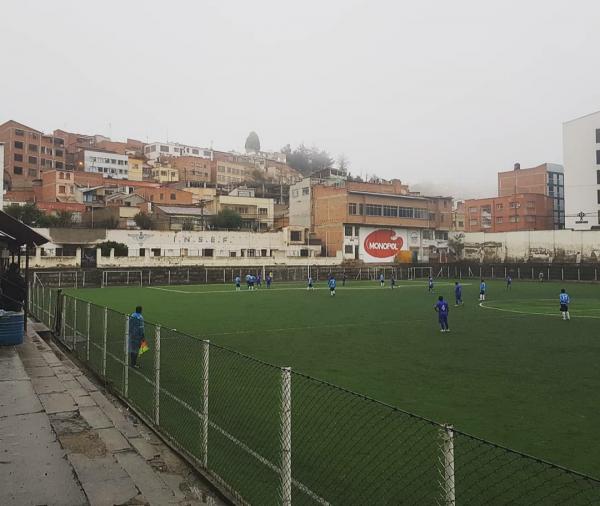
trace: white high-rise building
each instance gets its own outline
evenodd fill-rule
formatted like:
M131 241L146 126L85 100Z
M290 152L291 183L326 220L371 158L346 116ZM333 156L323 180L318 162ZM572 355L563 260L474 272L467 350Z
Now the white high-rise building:
M184 156L190 156L204 158L213 160L212 150L178 143L171 143L167 142L163 143L159 142L154 142L145 145L144 150L144 154L149 160L153 161L162 156L171 156L175 157Z
M565 171L565 229L587 230L600 226L600 111L579 118L568 121L563 124L563 155Z

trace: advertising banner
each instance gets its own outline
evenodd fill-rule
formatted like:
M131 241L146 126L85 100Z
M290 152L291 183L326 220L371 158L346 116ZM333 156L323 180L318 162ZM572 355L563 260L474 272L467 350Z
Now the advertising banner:
M409 250L408 237L408 232L404 229L390 228L360 227L359 236L359 259L367 263L377 263L394 262L395 258L400 258L406 255Z

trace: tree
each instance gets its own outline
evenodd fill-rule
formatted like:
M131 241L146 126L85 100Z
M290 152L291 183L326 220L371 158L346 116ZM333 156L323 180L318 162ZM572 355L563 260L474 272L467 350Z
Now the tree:
M237 229L241 228L242 223L242 219L240 214L236 211L232 209L226 208L218 212L214 217L212 221L215 228L222 229Z
M245 145L245 150L248 152L254 151L255 152L259 152L260 150L260 141L258 136L256 132L252 131L251 131L246 140Z
M143 212L140 212L134 216L134 220L137 226L141 229L146 230L150 230L154 228L154 221L152 217L148 214Z
M338 156L337 163L338 169L342 171L347 172L350 165L348 158L343 153Z
M110 250L113 249L115 250L115 256L121 257L128 256L128 248L125 244L113 241L106 241L95 246L100 248L103 256L110 256Z
M266 174L262 171L258 169L253 169L251 176L254 182L259 183L263 183L268 181Z
M70 211L63 210L57 212L55 216L53 216L54 220L54 225L52 226L58 227L67 228L71 226L73 222L73 213Z
M456 233L458 234L451 235L448 240L448 245L450 253L454 255L455 259L456 258L461 260L464 249L464 240L465 236L464 233Z
M316 171L326 169L333 167L333 160L327 152L316 147L307 148L304 144L302 144L292 151L287 144L281 151L286 153L287 164L305 176L308 176Z
M25 224L29 226L47 226L44 220L45 216L43 212L37 208L36 203L28 203L22 206L14 203L5 207L4 211L12 217L23 222Z

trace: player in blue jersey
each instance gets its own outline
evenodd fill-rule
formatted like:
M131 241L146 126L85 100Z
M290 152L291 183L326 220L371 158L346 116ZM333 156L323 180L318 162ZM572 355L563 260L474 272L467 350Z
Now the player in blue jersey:
M430 276L429 275L428 282L428 291L429 293L433 293L434 289L434 282L432 277Z
M438 298L438 302L434 306L435 311L438 313L438 320L441 328L441 332L450 332L448 321L449 305L441 294Z
M386 286L385 285L385 278L383 273L381 273L379 277L380 285L382 287Z
M241 280L239 276L236 276L235 279L235 285L236 291L240 291L241 289L240 285L241 281Z
M330 290L330 294L331 296L335 296L336 292L336 281L334 276L333 276L329 279L328 284Z
M250 275L249 280L249 290L254 290L255 288L256 278L254 275Z
M455 306L457 307L460 305L464 304L463 300L462 299L462 285L457 281L456 280L454 289L455 297Z
M511 290L512 288L512 277L509 273L508 276L506 278L506 288L507 290Z
M483 278L482 277L480 284L480 293L479 300L481 301L485 301L486 296L486 292L487 286Z
M256 277L256 282L257 288L258 288L262 287L262 279L261 274L258 274Z
M563 288L561 291L559 298L560 302L560 309L562 316L562 320L570 320L569 306L570 302L570 298L565 289Z
M268 290L271 286L272 281L272 277L270 273L266 275L266 286Z
M313 278L309 276L308 278L307 285L307 290L313 290L314 288L313 282Z

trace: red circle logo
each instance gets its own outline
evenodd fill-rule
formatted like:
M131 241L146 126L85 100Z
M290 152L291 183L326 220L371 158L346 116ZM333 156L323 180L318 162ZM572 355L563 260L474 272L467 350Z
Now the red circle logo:
M393 230L385 229L381 229L372 232L364 239L364 250L370 255L377 258L388 258L397 255L401 250L404 242L402 238L398 236Z

